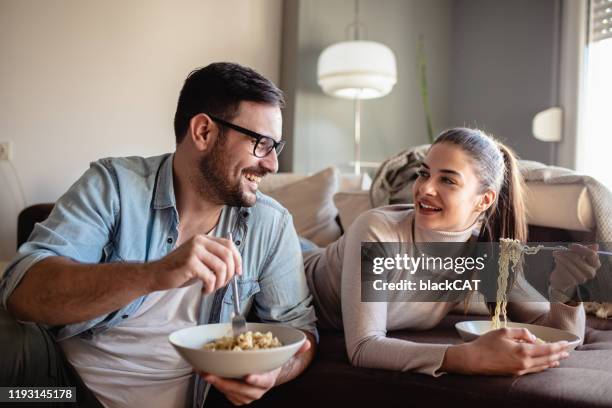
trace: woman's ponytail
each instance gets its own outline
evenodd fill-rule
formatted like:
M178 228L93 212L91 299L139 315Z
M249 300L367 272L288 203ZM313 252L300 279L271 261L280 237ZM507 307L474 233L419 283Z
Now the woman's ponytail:
M483 226L480 236L480 241L497 241L501 238L515 239L523 242L527 241L528 233L524 200L525 189L523 180L518 167L518 162L514 153L510 148L500 142L496 142L503 159L504 168L503 171L503 179L499 188L496 202L483 215Z

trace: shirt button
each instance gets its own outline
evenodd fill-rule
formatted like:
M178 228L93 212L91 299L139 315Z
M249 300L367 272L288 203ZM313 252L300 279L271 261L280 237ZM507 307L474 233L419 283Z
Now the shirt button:
M240 242L242 241L238 240L236 242L235 240L235 245L238 246L242 243Z
M122 317L122 319L127 319L129 316L130 315L124 314Z
M242 213L243 217L248 217L249 213L246 211Z
M174 240L173 239L172 237L168 237L167 239L167 243L170 244L172 244Z

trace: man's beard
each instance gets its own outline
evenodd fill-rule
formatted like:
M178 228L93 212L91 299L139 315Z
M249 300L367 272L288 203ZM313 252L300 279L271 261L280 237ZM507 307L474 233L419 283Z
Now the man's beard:
M202 196L219 204L237 207L249 207L255 205L255 200L247 195L243 190L241 184L242 180L240 176L233 185L228 179L228 155L223 148L224 144L224 140L218 140L209 153L199 159L198 165L200 176L196 182L196 186Z

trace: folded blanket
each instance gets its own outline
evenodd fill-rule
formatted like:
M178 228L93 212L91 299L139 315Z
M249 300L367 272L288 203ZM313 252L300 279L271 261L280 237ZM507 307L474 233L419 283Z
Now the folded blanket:
M405 150L385 160L378 169L371 185L370 190L370 201L373 208L391 204L412 203L413 201L411 189L421 162L425 157L430 145L426 144Z

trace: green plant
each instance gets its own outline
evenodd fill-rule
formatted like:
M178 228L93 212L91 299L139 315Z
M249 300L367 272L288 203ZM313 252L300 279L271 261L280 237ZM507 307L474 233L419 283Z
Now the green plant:
M425 54L424 41L423 35L420 35L418 40L417 61L417 65L423 106L424 108L427 131L429 143L434 143L433 131L429 103L429 96L427 80L427 63Z

